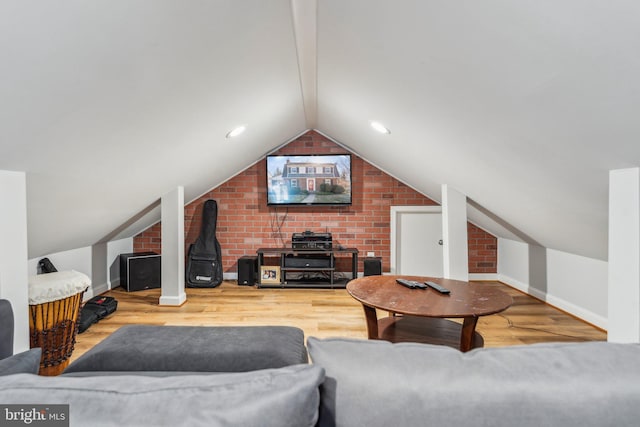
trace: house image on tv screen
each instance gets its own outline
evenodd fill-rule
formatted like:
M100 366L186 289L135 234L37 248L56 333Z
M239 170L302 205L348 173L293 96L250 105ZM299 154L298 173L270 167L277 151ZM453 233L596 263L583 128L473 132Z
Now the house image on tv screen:
M350 166L349 161L340 166L337 162L323 161L316 159L312 161L297 161L290 159L285 159L284 165L276 166L269 171L269 203L274 204L351 204L351 191Z

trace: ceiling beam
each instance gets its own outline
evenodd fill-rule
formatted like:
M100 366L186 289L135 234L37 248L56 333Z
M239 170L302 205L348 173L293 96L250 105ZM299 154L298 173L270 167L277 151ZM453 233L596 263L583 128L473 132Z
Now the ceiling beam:
M304 107L307 130L316 128L317 120L317 0L291 0L292 18L297 55L301 89Z

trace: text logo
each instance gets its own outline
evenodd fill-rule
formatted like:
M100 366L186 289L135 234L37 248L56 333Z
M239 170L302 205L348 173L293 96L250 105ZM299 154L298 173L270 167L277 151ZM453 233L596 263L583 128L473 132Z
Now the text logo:
M69 427L69 405L63 404L50 405L16 404L10 405L0 405L0 427L19 426L56 427Z

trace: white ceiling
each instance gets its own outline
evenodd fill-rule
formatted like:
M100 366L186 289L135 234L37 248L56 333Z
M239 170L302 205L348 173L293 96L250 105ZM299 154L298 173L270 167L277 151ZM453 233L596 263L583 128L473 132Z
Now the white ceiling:
M495 234L597 259L607 258L608 170L640 165L640 2L619 0L464 1L400 0L108 0L0 1L0 169L27 171L29 258L131 235L158 219L157 209L146 215L162 195L182 184L188 201L232 177L276 147L313 127L435 200L440 200L440 187L444 182L469 196L471 220ZM390 127L391 135L374 134L367 123L375 118ZM238 124L248 124L247 132L233 141L225 138L226 133Z

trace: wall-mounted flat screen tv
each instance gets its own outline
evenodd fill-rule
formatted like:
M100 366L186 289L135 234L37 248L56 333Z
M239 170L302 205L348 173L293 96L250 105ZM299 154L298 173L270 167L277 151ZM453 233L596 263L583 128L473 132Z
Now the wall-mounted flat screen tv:
M351 154L336 154L334 155L269 155L266 159L267 185L267 205L282 205L350 205L352 201L351 160Z

